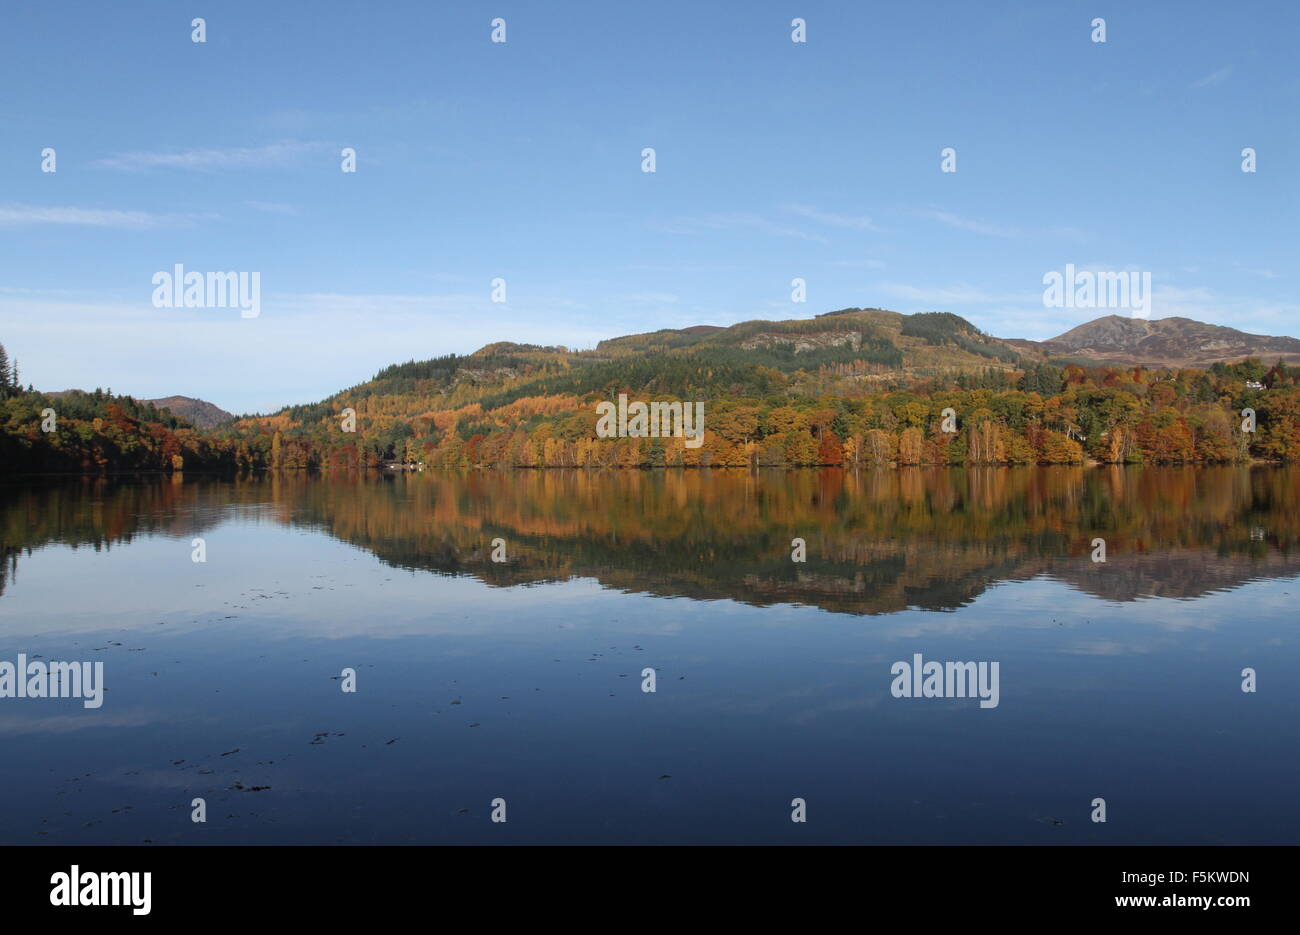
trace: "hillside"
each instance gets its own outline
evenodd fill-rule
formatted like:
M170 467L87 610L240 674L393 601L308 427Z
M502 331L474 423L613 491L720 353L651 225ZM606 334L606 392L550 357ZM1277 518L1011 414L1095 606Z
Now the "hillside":
M370 467L393 461L439 467L563 467L764 466L1062 463L1203 463L1300 458L1300 368L1251 358L1228 366L1215 358L1240 347L1282 347L1293 339L1262 339L1254 344L1227 341L1224 330L1191 322L1146 323L1137 338L1123 319L1102 319L1048 342L1010 342L987 335L959 316L943 313L902 314L875 308L851 308L803 319L660 330L608 339L585 351L502 341L470 354L393 364L366 381L316 403L234 421L220 432L256 465L293 468ZM641 401L691 400L708 404L708 426L702 446L685 447L682 438L599 437L595 405L622 395ZM1200 333L1214 339L1196 351L1211 369L1146 367L1081 356L1133 345L1150 357L1173 348L1186 355ZM1242 408L1257 410L1259 433L1246 436L1235 427ZM955 413L956 430L940 428L946 410Z
M1047 342L1001 339L985 334L967 320L949 313L902 314L878 308L847 308L807 319L747 321L726 327L704 325L613 337L586 351L502 341L488 344L471 354L391 365L370 379L315 404L290 407L272 416L242 420L242 426L286 427L311 423L361 400L382 399L395 415L431 419L433 410L459 410L470 405L486 413L538 399L560 400L567 409L580 397L614 398L620 392L681 398L853 396L898 390L922 380L995 387L1016 380L1028 368L1065 364L1199 368L1249 358L1300 363L1300 339L1255 335L1181 318L1146 321L1107 316L1079 326Z
M392 365L367 381L311 406L292 407L280 413L291 422L309 421L344 398L436 395L444 408L456 408L476 402L487 412L530 398L600 394L609 399L620 392L702 398L788 394L796 396L852 396L867 391L890 391L921 380L998 382L1030 367L1073 364L1205 369L1214 364L1257 358L1269 362L1300 363L1300 339L1252 334L1182 318L1145 321L1110 315L1081 325L1045 342L995 338L961 317L947 313L902 314L877 308L848 308L805 319L748 321L725 327L704 325L620 336L601 341L594 349L581 351L503 341L488 344L472 354Z
M1250 357L1260 358L1272 363L1279 359L1288 364L1300 363L1300 339L1257 335L1181 317L1147 320L1110 315L1083 324L1047 341L1010 340L1005 343L1027 354L1047 358L1080 358L1096 362L1153 367L1188 367L1205 368L1215 363L1238 361Z
M40 426L45 397L6 385L2 427L7 470L375 467L387 461L441 467L877 466L1051 463L1204 463L1300 460L1300 365L1300 340L1252 335L1181 318L1147 322L1109 316L1044 342L1000 341L956 315L852 308L803 319L660 330L608 339L588 350L500 341L472 353L396 364L321 401L195 431L179 414L211 422L229 414L184 396L139 403L125 396L60 393L58 432L48 433ZM623 394L636 401L688 401L707 406L707 431L689 447L683 437L601 437L595 405ZM1259 424L1252 434L1239 429L1243 409L1253 410ZM1200 366L1166 365L1167 360L1196 360ZM1268 354L1237 361L1238 351Z
M370 379L313 405L290 407L270 419L311 420L340 399L439 394L441 403L454 408L475 401L488 411L526 398L628 392L679 395L769 395L774 392L809 394L852 392L857 386L900 386L912 380L998 370L1010 374L1020 364L1020 353L1004 342L984 334L967 320L945 313L902 314L878 309L845 309L804 320L748 321L727 327L699 326L622 336L601 341L594 350L578 351L503 341L492 343L467 356L454 355L386 367Z
M210 429L235 418L234 415L204 400L183 396L171 396L163 398L137 400L139 404L151 406L158 411L167 409L175 418L198 428ZM47 392L42 395L57 400L79 395L87 395L85 390L74 389L68 390Z
M226 411L207 401L184 396L169 396L169 397L145 400L159 410L167 409L174 415L199 428L210 429L235 418L233 414Z
M985 334L961 317L946 313L922 313L907 315L881 309L848 308L819 315L814 318L777 321L753 320L726 327L704 326L624 336L602 341L593 353L610 357L658 354L675 351L723 360L751 363L789 372L858 362L859 372L924 377L953 371L979 369L993 365L1008 367L1015 365L1020 353L1003 342Z
M93 473L182 470L186 469L231 471L255 463L236 439L216 439L201 433L174 412L156 408L152 403L98 389L93 392L70 390L53 393L28 392L0 381L0 474L39 473Z

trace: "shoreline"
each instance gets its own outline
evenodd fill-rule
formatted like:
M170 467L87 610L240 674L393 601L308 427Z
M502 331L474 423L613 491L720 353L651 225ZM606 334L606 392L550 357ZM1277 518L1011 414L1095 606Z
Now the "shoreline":
M241 471L182 470L174 471L61 472L0 474L0 485L21 480L98 480L112 478L187 478L236 479L275 474L311 475L372 473L383 476L391 474L494 472L499 473L565 471L601 472L712 471L743 472L779 472L838 471L849 473L919 469L936 470L1006 470L1032 468L1135 469L1153 468L1157 469L1180 468L1200 469L1223 468L1286 468L1300 465L1296 462L1253 458L1244 461L1202 462L1116 463L1091 460L1081 462L980 463L958 464L920 463L916 464L808 465L704 465L694 464L622 466L618 465L476 466L429 466L416 468L364 467L259 468Z

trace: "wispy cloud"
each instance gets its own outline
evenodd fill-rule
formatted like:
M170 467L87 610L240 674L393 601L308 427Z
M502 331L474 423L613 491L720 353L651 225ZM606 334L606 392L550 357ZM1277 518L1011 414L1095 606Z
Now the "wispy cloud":
M971 232L987 236L1006 237L1017 236L1014 230L987 223L980 220L966 218L949 212L934 210L920 211L921 216L935 220L952 228Z
M655 306L680 303L680 297L674 294L657 292L636 292L611 296L612 301L630 304Z
M1237 262L1236 268L1245 273L1267 279L1271 280L1281 278L1279 274L1273 270L1268 268L1254 268L1245 266Z
M40 206L12 204L0 206L0 225L56 224L139 230L192 226L197 220L215 218L220 216L209 214L160 214L138 211L130 211L51 206Z
M293 206L288 204L275 202L266 202L254 200L248 200L243 203L248 207L261 212L266 213L290 216L295 216L300 212Z
M820 211L811 206L795 204L785 206L784 210L830 226L866 231L883 232L883 230L874 224L871 218L866 216L850 216Z
M1230 77L1233 71L1233 66L1229 65L1215 71L1204 77L1192 83L1189 87L1194 89L1215 86L1223 83Z
M692 217L679 217L658 226L665 233L696 235L720 231L748 231L774 236L789 237L823 243L828 242L824 237L781 224L755 214L747 213L732 213Z
M149 726L163 719L157 712L142 711L121 712L89 718L74 714L40 716L10 716L0 717L0 735L44 734L73 732L90 728L97 730L102 728L123 727L133 728Z
M889 282L881 285L882 291L896 298L917 302L940 305L957 304L1019 302L1039 299L1038 294L994 294L963 283L944 287L914 286L909 284Z
M284 141L258 147L250 147L215 149L199 149L176 152L135 152L118 154L95 161L92 166L122 170L143 170L159 168L206 171L229 169L285 168L296 164L306 155L324 151L329 144L318 142Z
M1045 232L1049 236L1082 242L1085 242L1091 239L1090 235L1085 231L1073 226L1065 225L1058 225L1047 229Z
M692 264L633 263L625 264L623 268L640 272L667 273L672 274L695 273L711 275L736 273L745 271L747 267L737 264Z
M826 264L833 267L867 269L880 270L885 268L886 264L879 260L867 258L868 259L850 259L830 261Z

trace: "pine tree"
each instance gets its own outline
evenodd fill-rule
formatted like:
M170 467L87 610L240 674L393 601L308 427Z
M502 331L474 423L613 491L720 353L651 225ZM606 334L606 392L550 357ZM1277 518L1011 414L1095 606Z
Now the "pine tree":
M3 345L0 343L0 398L6 398L10 392L16 381L13 377L7 353Z

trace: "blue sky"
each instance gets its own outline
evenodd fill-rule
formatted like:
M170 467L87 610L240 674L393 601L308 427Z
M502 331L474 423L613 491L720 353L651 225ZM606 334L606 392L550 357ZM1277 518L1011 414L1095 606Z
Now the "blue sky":
M658 328L801 317L852 305L958 313L999 337L1048 338L1104 312L1043 308L1043 274L1066 267L1152 272L1154 319L1179 314L1262 333L1300 335L1300 301L1295 291L1300 148L1300 5L1290 2L750 3L189 3L80 4L8 0L0 13L0 339L39 389L103 386L142 397L185 393L242 413L319 399L396 361L470 351L495 339L590 347L603 337ZM188 270L261 272L261 316L243 320L237 310L153 308L151 276L180 263ZM506 18L507 43L490 43L491 18ZM357 173L340 172L341 148L356 148ZM791 303L791 278L807 280L807 304ZM957 149L957 173L940 172L942 148ZM191 42L192 17L207 19L207 43ZM792 18L807 20L807 43L790 42ZM507 303L490 302L492 278L507 280ZM1258 172L1241 172L1242 148L1257 150ZM57 173L41 172L43 148L57 150ZM641 172L642 148L656 149L657 172ZM1093 18L1106 18L1107 42L1091 42Z

